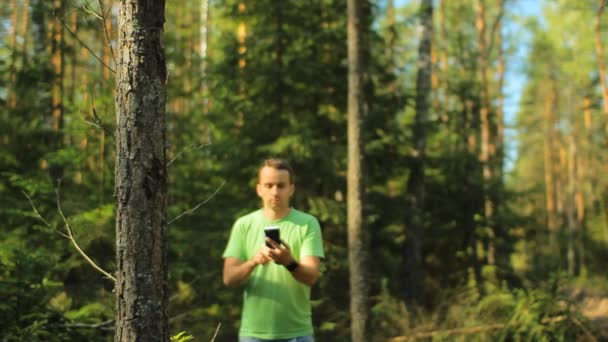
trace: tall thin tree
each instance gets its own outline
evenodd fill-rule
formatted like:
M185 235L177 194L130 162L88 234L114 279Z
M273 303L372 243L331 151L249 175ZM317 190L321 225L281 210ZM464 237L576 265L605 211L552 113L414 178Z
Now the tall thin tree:
M490 162L490 151L492 150L490 133L491 131L488 90L488 62L486 38L485 0L477 0L476 10L477 45L478 47L477 64L480 86L480 103L479 107L481 131L480 148L480 153L479 158L482 165L483 173L484 195L484 211L485 223L487 230L487 262L491 265L495 263L495 235L493 219L494 207L491 194L492 188L492 170Z
M370 341L369 324L368 283L366 267L368 255L367 237L364 230L363 213L363 180L362 163L363 155L362 120L365 116L366 104L364 85L366 67L365 54L365 40L366 20L363 7L366 0L347 0L348 68L348 162L347 181L348 243L349 251L350 283L351 341L356 342Z
M165 110L167 73L162 39L165 16L165 0L125 0L120 2L119 19L116 110L117 114L117 158L115 172L117 260L116 312L115 341L169 341L169 336L166 308L168 300L167 229L167 200L166 133Z
M432 74L432 61L433 7L432 0L422 0L419 12L421 36L418 51L418 66L416 84L415 111L415 117L413 129L414 147L415 154L411 165L411 169L407 192L409 207L406 214L407 230L404 256L406 261L406 300L409 310L410 324L414 323L422 292L423 264L422 248L424 232L424 225L425 171L426 129L430 104L429 99L431 94Z

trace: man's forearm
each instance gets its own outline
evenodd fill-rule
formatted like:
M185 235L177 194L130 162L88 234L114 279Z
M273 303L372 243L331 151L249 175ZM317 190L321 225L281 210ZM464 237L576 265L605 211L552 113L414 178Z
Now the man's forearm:
M317 266L314 266L300 263L296 269L291 272L294 278L298 281L304 284L309 286L313 286L316 282L319 274L319 270Z
M226 286L237 286L242 284L246 282L253 271L257 265L253 260L248 260L239 264L227 265L224 270L224 277L223 281Z

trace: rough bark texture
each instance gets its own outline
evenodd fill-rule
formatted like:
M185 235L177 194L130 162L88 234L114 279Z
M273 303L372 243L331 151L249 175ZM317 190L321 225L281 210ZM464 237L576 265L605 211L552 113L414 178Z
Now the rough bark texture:
M123 0L120 5L119 22L116 111L117 115L117 157L115 173L117 257L116 318L115 341L169 341L168 322L166 312L167 300L167 220L166 125L165 121L166 81L166 69L164 51L161 42L164 20L165 3L161 0Z
M368 289L366 268L367 262L367 243L364 231L363 214L362 141L361 129L366 103L363 89L365 68L364 55L364 36L363 0L347 0L348 22L347 28L348 40L348 173L347 177L348 195L347 203L348 219L348 239L349 255L351 304L350 302L351 322L351 342L363 342L370 341L369 323Z
M424 222L423 218L424 212L425 184L424 170L426 141L425 126L428 120L429 104L429 99L431 91L432 76L432 65L431 56L433 28L433 9L432 0L423 0L420 6L419 17L421 34L418 52L418 66L416 84L415 113L415 120L413 130L413 135L415 147L415 154L412 163L407 192L409 207L406 211L407 235L405 246L406 273L406 298L411 324L413 324L417 314L417 309L422 293L423 269L423 260L422 247L424 231Z

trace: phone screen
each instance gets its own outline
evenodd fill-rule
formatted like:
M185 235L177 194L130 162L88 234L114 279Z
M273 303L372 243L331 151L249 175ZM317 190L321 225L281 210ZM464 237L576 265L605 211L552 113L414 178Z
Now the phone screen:
M276 243L280 244L280 234L279 227L277 226L269 226L271 227L266 227L264 228L265 236L270 238L276 242ZM266 244L269 248L274 248L267 241Z

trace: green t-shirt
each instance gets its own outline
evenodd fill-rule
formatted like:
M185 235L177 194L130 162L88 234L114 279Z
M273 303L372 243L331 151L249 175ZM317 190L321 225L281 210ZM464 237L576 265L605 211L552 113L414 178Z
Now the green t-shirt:
M297 281L289 271L283 266L272 262L256 267L245 285L241 325L239 335L244 336L250 336L265 339L282 339L313 334L310 298L310 287ZM271 221L264 216L261 209L238 219L233 226L227 246L222 257L235 257L243 261L249 260L261 249L265 242L264 227L269 226L280 226L280 239L290 246L293 257L298 261L305 256L311 256L324 257L323 245L319 223L313 216L292 208L287 216L279 220Z

